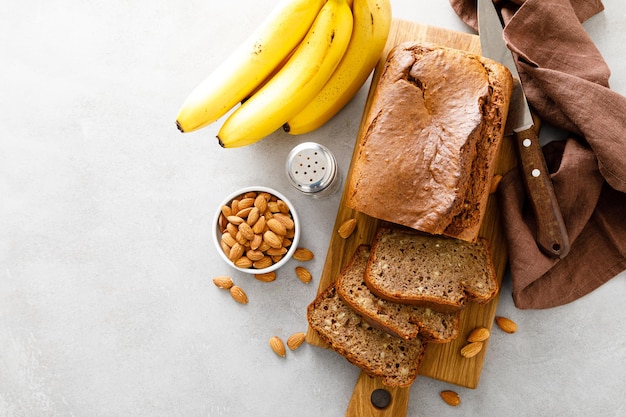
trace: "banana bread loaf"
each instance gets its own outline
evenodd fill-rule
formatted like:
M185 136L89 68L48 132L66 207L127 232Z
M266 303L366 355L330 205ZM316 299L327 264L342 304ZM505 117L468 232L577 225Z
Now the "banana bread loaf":
M355 161L349 178L346 204L351 208L373 217L413 228L430 234L443 234L470 241L476 240L485 211L496 158L503 134L512 88L512 77L507 68L497 62L467 52L426 43L405 42L391 50L376 88L355 153Z
M335 286L331 285L320 293L307 309L307 318L310 325L331 348L372 377L381 377L384 384L393 387L405 387L411 384L418 374L418 368L425 351L425 345L419 337L410 340L406 340L392 336L371 326L341 300L337 294Z
M370 253L370 245L360 245L347 265L342 271L336 282L337 293L347 305L361 315L369 324L390 334L408 340L418 336L426 342L443 343L454 340L458 336L460 312L446 313L436 311L426 307L421 307L387 301L380 298L373 294L366 285L364 276Z
M381 298L396 302L425 306L440 311L456 311L464 308L468 299L483 304L491 300L498 292L498 281L490 255L487 240L480 237L476 242L468 242L456 239L420 233L393 228L379 228L375 234L365 275L365 282L372 292Z

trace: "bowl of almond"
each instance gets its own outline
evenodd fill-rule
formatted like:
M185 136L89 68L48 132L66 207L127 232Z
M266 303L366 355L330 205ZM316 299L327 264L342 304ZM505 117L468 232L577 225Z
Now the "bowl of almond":
M238 190L232 193L221 202L216 212L214 219L215 230L214 241L217 250L224 261L236 269L245 273L260 274L273 271L281 267L291 258L297 247L300 236L300 226L299 219L292 203L278 191L268 187L258 186L253 186Z

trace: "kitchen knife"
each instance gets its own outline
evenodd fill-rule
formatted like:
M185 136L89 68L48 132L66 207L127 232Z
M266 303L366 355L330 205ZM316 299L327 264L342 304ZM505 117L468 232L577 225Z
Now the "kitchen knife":
M514 83L505 133L513 135L515 141L526 192L534 212L536 221L536 240L540 249L550 256L561 258L565 257L569 250L570 245L568 236L542 151L537 132L533 119L512 54L506 46L503 36L503 27L496 9L492 0L478 0L478 22L480 42L483 56L499 62L507 67L512 74Z

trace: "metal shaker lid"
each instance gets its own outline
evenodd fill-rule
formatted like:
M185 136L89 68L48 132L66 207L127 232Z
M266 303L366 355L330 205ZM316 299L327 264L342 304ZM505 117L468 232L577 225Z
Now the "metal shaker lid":
M286 163L287 176L292 184L303 192L313 194L324 190L330 186L337 177L337 164L334 156L330 150L324 146L313 142L304 142L293 148L289 154Z

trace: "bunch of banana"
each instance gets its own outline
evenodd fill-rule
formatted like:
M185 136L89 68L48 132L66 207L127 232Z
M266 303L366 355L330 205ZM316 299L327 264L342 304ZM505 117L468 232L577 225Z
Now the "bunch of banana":
M330 79L314 99L302 110L288 121L283 127L286 132L296 135L310 132L320 127L329 120L351 100L365 82L380 58L387 39L391 23L391 8L389 0L353 0L352 8L354 20L353 32L347 51Z
M380 57L388 35L391 19L390 0L282 0L258 30L202 83L191 94L184 103L177 117L177 127L183 132L190 132L214 122L242 102L227 118L217 135L222 147L236 147L249 145L265 137L281 127L293 134L309 132L324 124L346 104L363 84Z

